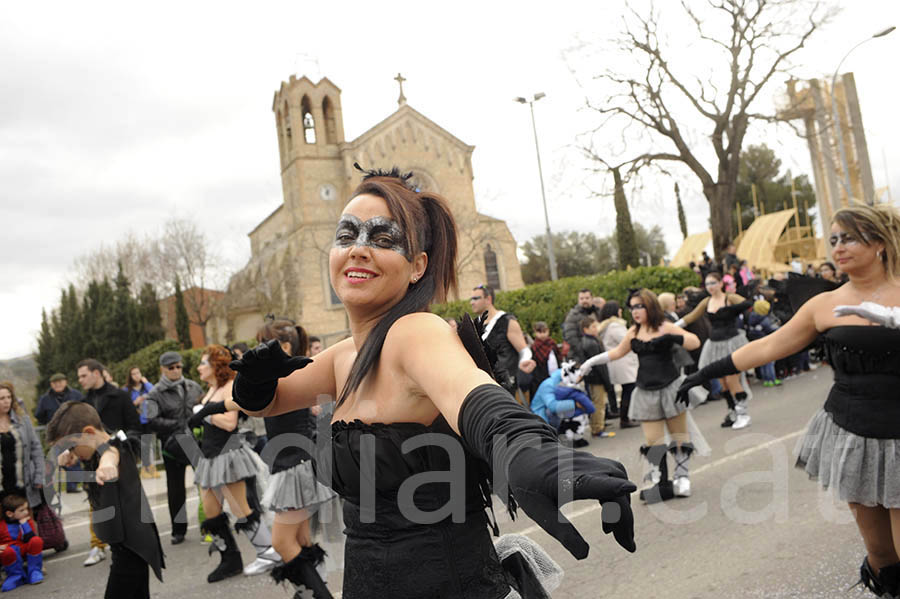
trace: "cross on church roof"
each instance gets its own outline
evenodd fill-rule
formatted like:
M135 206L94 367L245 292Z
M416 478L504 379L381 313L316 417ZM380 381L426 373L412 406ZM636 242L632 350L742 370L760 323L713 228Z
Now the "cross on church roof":
M403 83L407 79L403 77L401 73L398 73L394 80L398 82L399 86L400 93L398 99L398 105L402 106L406 104L406 98L403 92Z

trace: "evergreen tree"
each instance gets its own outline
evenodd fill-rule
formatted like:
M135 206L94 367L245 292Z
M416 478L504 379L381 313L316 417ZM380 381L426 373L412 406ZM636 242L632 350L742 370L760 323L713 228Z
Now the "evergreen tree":
M614 201L616 212L616 232L618 251L619 267L624 270L629 266L635 267L640 265L638 249L636 243L635 235L624 189L622 178L618 166L611 169L614 179Z
M134 323L136 319L136 306L130 292L130 282L124 274L120 262L114 284L113 301L107 325L107 335L105 351L110 361L118 361L126 357L139 348L134 337Z
M56 349L54 353L56 357L55 370L74 374L74 365L81 359L88 356L83 355L84 318L74 286L70 284L69 288L62 292L59 314L53 327Z
M49 377L52 373L53 359L53 337L46 311L42 308L42 315L41 326L38 338L38 345L37 354L35 360L39 375L36 388L38 398L43 393L49 385Z
M136 327L136 334L140 340L140 347L144 347L156 341L161 340L165 337L165 331L162 325L159 303L154 286L149 282L144 284L140 291L138 303L138 315Z
M685 240L688 236L688 231L687 227L686 218L683 206L681 201L680 194L678 183L676 181L674 188L677 204L677 212L680 228Z
M175 284L175 319L176 331L178 339L184 349L192 349L192 342L190 336L190 323L184 301L184 297L181 288L180 278L176 275Z

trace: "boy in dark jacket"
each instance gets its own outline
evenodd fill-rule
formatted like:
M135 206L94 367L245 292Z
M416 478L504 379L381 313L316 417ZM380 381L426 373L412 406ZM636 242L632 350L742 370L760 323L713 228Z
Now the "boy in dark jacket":
M609 379L607 366L603 365L592 369L584 378L585 387L596 411L590 416L591 434L597 437L611 437L616 433L606 432L606 408L607 400L606 383ZM582 334L577 346L573 347L575 360L580 365L590 358L605 351L603 346L596 334L598 322L592 317L585 317L580 323Z
M85 466L85 470L95 472L95 482L87 483L93 529L97 536L111 547L112 559L104 599L127 597L149 599L149 566L161 582L164 558L152 512L140 482L136 461L124 434L120 430L114 437L107 434L96 410L90 404L68 402L57 411L46 430L47 442L62 451L57 459L60 465L70 465L79 459Z

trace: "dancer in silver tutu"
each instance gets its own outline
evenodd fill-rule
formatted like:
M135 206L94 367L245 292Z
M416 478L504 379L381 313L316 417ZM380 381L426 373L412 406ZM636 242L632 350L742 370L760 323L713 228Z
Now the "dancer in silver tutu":
M270 467L272 476L262 500L263 507L275 512L272 534L273 546L285 563L272 570L272 577L278 582L288 579L297 589L296 597L301 597L301 586L309 589L317 599L328 599L331 595L317 568L322 566L326 552L312 538L323 525L333 530L337 526L339 535L341 526L337 513L340 506L336 494L317 480L312 461L312 429L314 420L308 407L264 419L268 441L262 457ZM257 331L257 341L264 343L276 338L285 354L292 356L304 356L308 354L309 338L304 328L288 320L281 319L266 323Z
M710 295L699 302L696 308L675 323L681 326L691 324L705 313L711 325L709 338L703 347L699 358L698 369L703 367L730 354L748 343L745 332L736 325L738 315L752 307L753 302L737 294L724 292L722 278L718 272L709 272L705 278L706 290ZM750 398L749 391L745 376L741 373L722 377L721 382L723 390L722 394L730 408L721 426L724 428L743 429L752 422L747 409L747 403Z
M690 496L689 461L694 449L688 429L687 407L676 402L676 393L684 378L675 362L673 348L680 344L687 350L694 350L701 345L698 337L667 320L655 294L649 288L633 291L627 301L635 324L615 348L585 361L579 372L583 375L594 366L621 359L633 352L638 355L638 366L635 389L631 397L628 418L640 422L646 443L639 449L647 463L646 486L639 496L650 504L678 496L685 497ZM667 450L672 453L675 463L674 480L668 480ZM667 446L665 442L667 430L671 441Z
M730 375L801 351L821 335L828 360L836 378L823 408L815 414L798 446L797 465L850 506L863 539L867 554L860 569L861 582L879 597L900 597L900 400L900 335L893 317L900 312L900 213L894 207L859 205L835 212L829 239L834 260L850 279L838 289L821 293L806 301L782 328L689 376L681 387L679 398L691 387L710 379Z
M202 456L195 470L195 480L201 489L201 497L206 518L201 524L201 532L212 535L214 541L209 550L218 549L222 561L207 577L208 582L215 582L243 572L248 575L258 574L273 569L281 560L271 545L270 532L260 513L250 508L246 498L245 480L258 475L261 463L250 448L237 433L238 413L233 412L212 415L198 414L188 422L192 425L199 424L198 418L202 418L203 434L201 445ZM233 356L228 349L219 345L209 345L205 351L197 368L201 379L210 386L200 405L221 404L232 396L232 387L235 374L228 366ZM256 550L257 559L245 569L235 540L229 526L228 516L223 510L223 500L227 501L232 512L238 519L234 530L244 532Z

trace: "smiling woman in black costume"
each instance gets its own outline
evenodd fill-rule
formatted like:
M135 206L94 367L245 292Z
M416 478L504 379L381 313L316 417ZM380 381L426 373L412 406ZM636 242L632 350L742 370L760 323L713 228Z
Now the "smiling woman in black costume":
M338 224L329 259L331 282L347 311L352 337L330 347L311 361L286 356L275 342L260 346L232 365L239 371L233 394L242 409L269 416L313 405L321 393L338 397L332 425L333 486L345 499L346 546L343 597L444 597L490 598L547 596L539 589L527 589L502 567L490 537L485 509L489 504L487 465L508 473L505 497L512 509L516 504L579 558L587 557L589 545L557 509L572 498L604 501L604 529L629 551L635 550L629 494L635 490L620 463L579 452L567 454L573 459L558 460L559 447L555 431L521 406L477 365L461 340L441 318L426 311L431 301L443 301L455 286L456 226L444 200L433 194L411 189L395 168L391 173L370 172L352 195ZM418 449L400 445L426 432ZM465 480L447 483L465 465ZM505 436L507 443L494 443L495 436ZM479 358L480 346L469 348ZM561 486L569 496L558 496Z
M814 416L800 444L797 465L849 504L868 552L861 568L861 581L879 597L900 597L900 424L900 332L896 328L871 326L870 320L887 325L897 325L891 317L900 305L900 215L894 207L884 206L855 206L835 212L829 241L834 259L850 280L839 288L811 297L782 328L689 376L682 386L682 392L706 380L733 374L799 352L821 335L828 360L836 377L823 409Z

